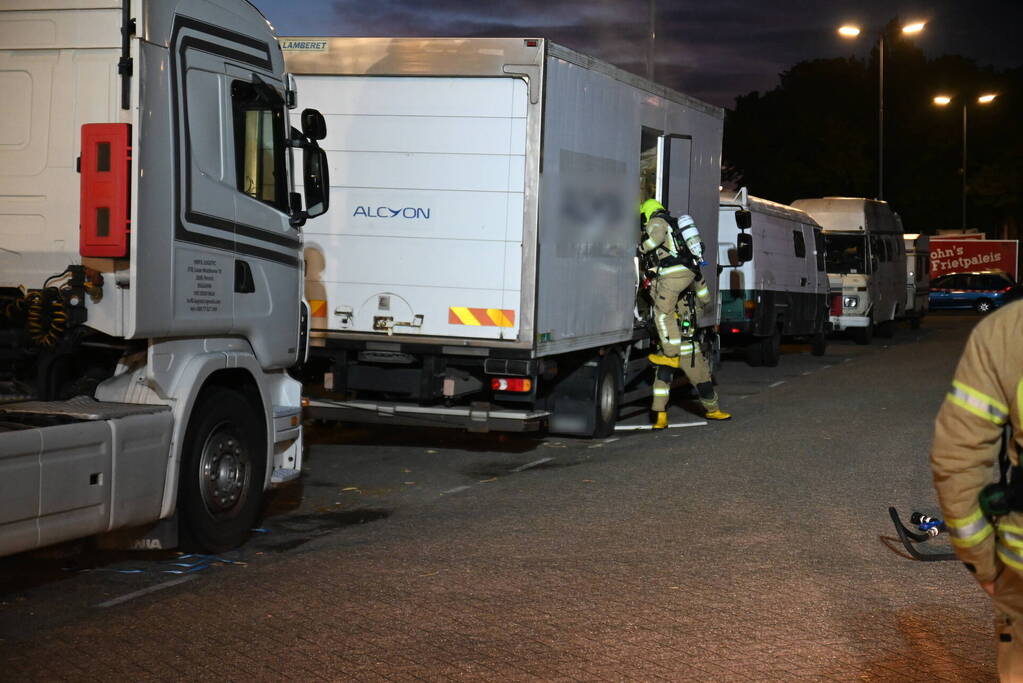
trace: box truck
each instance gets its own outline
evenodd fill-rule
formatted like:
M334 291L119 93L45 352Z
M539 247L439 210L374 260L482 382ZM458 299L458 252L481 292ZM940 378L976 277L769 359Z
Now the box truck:
M564 434L599 435L612 431L620 403L651 395L650 330L637 306L639 199L657 197L675 214L692 214L706 243L708 281L716 291L717 213L723 110L540 38L453 39L287 38L284 55L306 101L324 112L330 130L324 144L329 161L334 211L306 226L306 295L312 309L313 343L307 378L310 416L329 419L519 431L543 428ZM699 321L708 330L717 322L712 308Z
M901 220L885 201L861 198L825 197L793 201L792 205L810 214L824 229L827 268L832 295L830 321L835 331L850 331L857 344L869 344L875 332L880 337L890 337L894 332L894 321L904 316L906 304L905 279L905 247Z
M904 239L906 258L906 304L905 315L912 329L919 329L921 324L929 309L930 277L930 236L922 234L905 234Z
M811 216L798 209L749 195L745 187L737 193L722 192L719 219L720 298L721 302L720 329L722 347L743 348L750 366L775 366L779 363L781 339L810 340L813 355L823 355L826 349L826 336L829 329L829 280L825 268L825 253L821 228ZM744 213L748 213L749 228L740 227Z
M214 552L243 542L259 512L266 487L298 476L301 462L300 384L287 373L303 355L301 223L327 208L325 165L314 140L323 137L323 118L311 110L304 113L305 133L289 128L287 112L297 97L269 23L248 3L240 0L44 0L7 0L0 12L0 91L5 96L0 128L0 555L83 537L134 528L144 547L160 547L181 528L195 545ZM304 145L306 209L289 189L289 149Z

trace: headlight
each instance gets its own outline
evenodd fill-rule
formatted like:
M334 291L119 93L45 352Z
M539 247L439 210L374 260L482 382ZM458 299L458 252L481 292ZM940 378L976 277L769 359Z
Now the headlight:
M858 296L852 295L854 296L843 296L843 308L855 308L858 306L859 302Z

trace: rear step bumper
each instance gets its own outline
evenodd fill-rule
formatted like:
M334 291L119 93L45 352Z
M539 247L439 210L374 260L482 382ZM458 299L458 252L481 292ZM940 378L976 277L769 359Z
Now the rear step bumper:
M330 420L401 425L462 428L475 432L497 431L516 432L527 432L540 430L549 415L549 411L516 410L479 403L468 406L445 407L441 406L423 406L390 402L357 401L337 401L319 398L310 398L305 411L308 417Z

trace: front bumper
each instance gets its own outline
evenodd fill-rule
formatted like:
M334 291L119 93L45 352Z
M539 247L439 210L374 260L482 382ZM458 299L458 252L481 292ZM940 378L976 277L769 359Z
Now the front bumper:
M829 318L833 331L841 331L854 328L864 328L870 325L870 316L858 316L846 315L836 316L832 315Z

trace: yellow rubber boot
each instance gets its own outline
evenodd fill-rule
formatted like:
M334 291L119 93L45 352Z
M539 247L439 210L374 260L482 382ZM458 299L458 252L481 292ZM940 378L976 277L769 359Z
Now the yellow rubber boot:
M731 419L732 415L728 413L724 412L719 409L714 410L706 413L705 418L712 420L722 420L720 421Z
M656 365L661 365L676 368L680 368L680 357L668 357L661 354L650 354L647 360Z
M666 412L658 412L656 420L653 426L653 429L664 429L668 427L668 418Z

